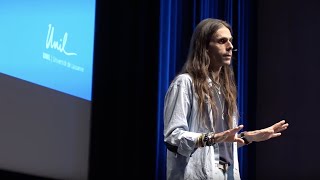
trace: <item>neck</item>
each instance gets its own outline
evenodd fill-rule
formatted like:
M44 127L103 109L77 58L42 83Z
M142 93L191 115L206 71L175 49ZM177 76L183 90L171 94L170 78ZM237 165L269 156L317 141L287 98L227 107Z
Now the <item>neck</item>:
M221 76L219 76L221 69L221 67L220 67L216 69L213 69L213 71L211 71L212 80L216 83L219 84L219 77Z

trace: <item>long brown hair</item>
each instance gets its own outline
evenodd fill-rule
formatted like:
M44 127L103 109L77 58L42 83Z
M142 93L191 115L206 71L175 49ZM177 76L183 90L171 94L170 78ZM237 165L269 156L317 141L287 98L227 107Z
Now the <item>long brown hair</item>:
M211 76L209 72L210 63L211 63L207 50L209 45L210 39L214 33L216 33L219 28L226 27L232 32L231 26L227 22L217 19L208 18L203 20L198 24L193 33L190 44L187 60L184 65L180 73L188 73L192 77L194 85L195 91L198 97L198 104L200 112L200 119L203 119L203 123L206 124L204 118L202 118L205 112L207 103L204 101L208 101L212 107L212 111L214 119L217 119L217 108L215 99L212 91L209 85L208 80ZM227 115L229 128L233 127L233 116L238 116L237 103L236 101L237 97L237 91L235 83L234 74L232 66L228 65L224 65L221 69L219 76L219 83L221 86L222 91L225 97Z

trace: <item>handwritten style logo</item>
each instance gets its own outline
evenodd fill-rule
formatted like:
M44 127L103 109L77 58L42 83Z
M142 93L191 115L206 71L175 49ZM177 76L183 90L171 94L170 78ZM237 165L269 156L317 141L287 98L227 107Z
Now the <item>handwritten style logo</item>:
M73 55L77 55L76 53L72 52L67 52L65 49L65 47L67 43L68 38L68 34L66 31L64 34L63 39L58 40L60 41L54 40L54 28L50 23L48 26L48 32L46 42L46 49L50 49L49 48L58 50L59 52L64 53L64 54L69 56Z

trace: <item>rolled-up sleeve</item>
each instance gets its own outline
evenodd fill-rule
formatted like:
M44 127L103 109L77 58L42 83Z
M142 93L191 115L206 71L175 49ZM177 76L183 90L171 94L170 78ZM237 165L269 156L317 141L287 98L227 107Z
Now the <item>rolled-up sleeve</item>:
M169 88L165 97L164 108L164 142L173 146L177 147L177 153L178 153L184 156L190 156L195 149L197 140L197 138L202 134L194 132L190 132L189 121L190 113L191 113L193 93L192 92L192 83L191 78L185 75L180 75L172 82Z

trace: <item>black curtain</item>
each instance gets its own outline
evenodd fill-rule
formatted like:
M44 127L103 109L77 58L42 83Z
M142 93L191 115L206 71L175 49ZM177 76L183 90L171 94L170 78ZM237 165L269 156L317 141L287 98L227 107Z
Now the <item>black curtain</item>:
M92 128L90 160L90 168L89 175L90 179L107 179L111 177L115 177L115 179L154 179L155 136L157 84L158 43L159 5L155 2L146 0L134 1L109 1L97 0L97 7L95 47L93 87Z

